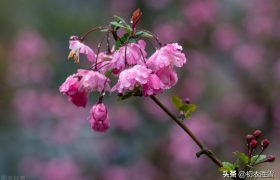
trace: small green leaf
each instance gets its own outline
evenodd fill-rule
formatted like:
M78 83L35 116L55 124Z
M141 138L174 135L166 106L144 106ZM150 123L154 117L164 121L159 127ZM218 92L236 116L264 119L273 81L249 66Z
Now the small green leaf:
M136 39L132 38L130 38L129 41L129 43L136 43L137 42Z
M265 155L259 155L261 156L256 155L252 157L251 160L252 163L257 164L265 160L266 160L267 156Z
M245 164L243 165L247 165L249 161L249 157L245 154L237 151L233 153L233 154L241 160L243 160L241 161Z
M109 23L111 24L111 25L117 28L123 27L121 28L127 28L122 24L118 22L114 21Z
M221 167L217 170L222 171L227 171L228 172L235 169L235 167L232 163L228 162L222 162L223 166L224 167Z
M180 110L181 106L183 106L183 103L181 99L177 96L172 96L172 102L175 107Z
M134 34L138 37L143 37L152 38L153 36L153 35L147 32L143 31L139 31Z
M106 71L104 75L107 77L110 75L113 69L110 69Z
M181 111L183 111L186 119L190 118L191 114L196 111L197 107L195 104L183 104L180 108Z

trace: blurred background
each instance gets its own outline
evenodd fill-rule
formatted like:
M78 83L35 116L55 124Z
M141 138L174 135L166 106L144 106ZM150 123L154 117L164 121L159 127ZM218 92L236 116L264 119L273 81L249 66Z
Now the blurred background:
M105 97L105 101L109 108L111 127L107 133L97 133L92 131L87 120L90 106L96 102L97 97L92 96L90 105L85 108L77 108L58 92L59 87L69 75L75 73L76 69L89 66L84 58L79 65L67 61L69 36L80 35L95 26L107 24L113 15L123 16L128 22L132 12L138 7L142 9L143 15L139 27L151 30L165 43L177 42L183 45L188 61L184 67L177 70L180 75L178 85L158 97L176 113L170 102L170 97L176 94L183 98L190 98L192 102L198 105L198 110L186 123L194 133L224 161L235 161L232 151L246 151L245 135L259 128L272 143L267 152L279 158L280 99L279 95L280 77L280 1L262 0L143 0L136 3L132 0L110 0L106 1L88 0L51 0L45 1L27 0L1 0L0 5L0 161L0 176L23 176L27 179L42 180L77 180L81 179L110 180L206 180L223 179L216 166L205 157L196 158L197 146L148 98L133 98L119 103L115 95ZM275 172L275 179L280 179L279 170L280 164L277 162L258 167L262 170L271 170ZM96 32L87 42L95 50L102 36Z

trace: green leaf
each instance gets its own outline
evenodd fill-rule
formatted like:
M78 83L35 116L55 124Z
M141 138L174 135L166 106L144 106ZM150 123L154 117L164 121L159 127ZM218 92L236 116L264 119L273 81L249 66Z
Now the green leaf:
M131 28L126 22L124 19L118 16L114 16L114 18L118 21L123 23L125 27L126 26L127 28Z
M113 69L110 69L106 71L104 75L107 77L110 75Z
M180 110L184 111L185 115L185 119L186 117L187 119L191 117L189 116L194 112L196 111L197 107L195 104L184 104L184 105L180 107Z
M114 46L115 50L118 50L121 45L127 42L129 35L128 33L127 33L123 35L120 39L115 42L115 48Z
M222 162L223 166L224 167L221 167L217 170L222 171L227 171L228 172L235 169L235 167L232 163L228 162Z
M259 155L261 156L256 155L252 157L251 160L252 163L257 164L265 160L266 160L267 156L265 155Z
M247 165L249 161L249 157L245 154L237 151L233 153L233 154L241 160L243 160L241 161L245 164L243 165Z
M118 22L114 21L109 23L114 27L118 28L122 27L123 28L127 28L122 24Z
M153 35L147 32L143 31L138 31L134 34L138 37L143 37L152 38L153 36Z
M181 99L177 96L172 96L172 102L175 107L180 110L181 106L183 106L183 103Z

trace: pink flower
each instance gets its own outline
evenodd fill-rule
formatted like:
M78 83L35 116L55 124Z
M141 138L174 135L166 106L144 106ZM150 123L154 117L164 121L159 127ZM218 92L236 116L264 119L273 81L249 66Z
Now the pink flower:
M145 47L146 45L144 41L142 40L141 40L137 42L139 43L130 43L126 46L119 47L121 48L113 54L113 57L111 63L111 68L115 69L114 70L114 72L119 72L125 68L126 64L130 65L141 64L139 65L144 65L145 63L145 58L147 55L147 53L145 51Z
M119 78L117 83L112 89L112 91L115 91L117 89L119 93L123 93L124 90L134 90L135 87L143 85L148 83L150 75L152 71L144 66L140 65L136 65L132 67L132 68L124 70L120 73Z
M74 74L74 75L69 76L64 83L60 86L59 91L64 94L68 96L68 100L70 101L74 104L79 107L85 107L87 103L88 97L88 93L80 88L80 78L76 75L78 74Z
M174 69L170 67L167 67L162 69L158 71L156 72L158 73L156 73L159 78L164 85L165 85L165 89L168 89L175 85L177 83L178 79L177 75Z
M103 132L105 132L109 127L109 118L108 114L107 109L103 103L99 103L99 104L93 106L90 112L90 114L89 121L92 129L96 131Z
M87 91L96 91L94 90L101 92L104 90L105 90L109 91L110 89L109 83L109 79L104 75L97 71L89 71L82 77L81 82L81 88Z
M68 56L68 59L73 58L76 63L79 63L79 54L81 53L87 55L87 59L90 61L94 61L96 57L96 55L91 48L80 41L77 36L71 36L69 42L69 49L71 50Z
M153 70L153 72L156 72L163 68L170 66L172 67L174 66L181 67L186 63L186 59L185 54L181 52L182 50L182 46L181 46L176 43L172 43L174 44L168 44L165 46L156 51L147 61L147 66Z
M161 93L165 87L165 85L163 83L156 74L150 74L148 81L148 83L143 85L143 95L146 96L155 95Z

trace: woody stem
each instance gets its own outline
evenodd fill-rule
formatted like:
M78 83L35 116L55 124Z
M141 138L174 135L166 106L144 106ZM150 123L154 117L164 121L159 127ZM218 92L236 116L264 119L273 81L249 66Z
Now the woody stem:
M204 154L211 160L219 167L223 167L222 161L218 159L218 158L212 151L206 148L205 147L201 142L193 133L187 126L174 115L154 96L150 96L150 97L165 113L181 127L191 138L197 145L200 149L201 150L197 153L196 154L197 157L199 157Z

